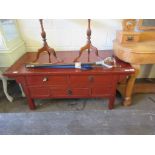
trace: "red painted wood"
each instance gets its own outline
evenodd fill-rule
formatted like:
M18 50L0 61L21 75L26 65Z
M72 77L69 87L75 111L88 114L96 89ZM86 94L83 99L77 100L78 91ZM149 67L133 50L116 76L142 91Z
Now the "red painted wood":
M70 79L69 82L72 87L80 88L83 87L88 87L90 82L89 81L88 79L89 75L73 75L69 77L71 78Z
M29 89L30 94L32 98L40 98L38 97L45 98L50 97L50 89L49 88L44 86L42 86L30 87L32 86L28 87Z
M114 107L114 103L116 91L116 86L119 81L134 73L134 70L129 69L133 69L130 65L121 61L117 59L116 61L117 67L110 69L104 67L94 68L93 70L83 71L79 69L29 69L25 68L25 63L32 62L36 56L36 52L28 52L22 56L19 60L6 71L4 75L14 79L18 82L22 84L24 90L28 100L28 104L31 109L35 109L35 105L34 100L36 98L92 98L97 97L102 98L106 97L109 98L109 109L112 109ZM62 52L57 52L57 56L62 59L63 59L65 63L72 63L74 59L78 54L78 51L60 51ZM99 51L100 56L104 58L113 55L112 51ZM48 63L48 58L46 54L42 54L42 57L39 58L39 63ZM87 56L84 52L80 58L82 62L87 62ZM97 58L95 54L91 53L90 61L97 61ZM53 62L54 59L51 57Z
M105 87L99 86L101 87L93 87L92 90L92 96L97 97L110 96L112 95L110 94L115 94L116 89L112 88L113 87L103 86Z
M63 97L67 96L66 97L68 96L67 93L68 88L66 87L54 87L56 88L51 88L51 91L50 89L52 97L57 97L55 98L59 97L57 98Z
M88 88L52 88L51 91L52 97L56 98L54 97L60 97L58 98L63 97L68 98L66 97L73 98L71 97L75 98L74 97L80 98L84 96L87 97L90 95L90 89Z
M35 76L28 76L26 77L27 83L27 84L31 86L34 85L43 85L43 86L47 85L45 86L50 85L54 86L61 85L67 85L68 82L67 77L68 76L63 76L57 75L59 76L53 75L55 76L43 75L39 75Z
M115 96L112 96L109 98L109 102L108 106L110 110L114 108L114 106Z
M36 52L27 52L27 53L23 55L20 59L5 72L5 75L8 76L10 75L12 78L12 76L27 75L41 75L39 74L47 75L51 75L52 72L52 75L57 74L55 75L62 74L60 75L64 74L65 75L70 73L73 74L80 75L78 74L86 75L91 73L92 74L108 74L112 72L114 74L123 74L124 76L125 72L127 74L132 72L130 71L125 71L125 69L132 69L132 66L131 68L130 64L122 62L122 61L117 59L117 66L121 66L113 69L101 68L97 68L90 71L84 71L77 69L37 69L26 69L24 65L26 63L32 62L34 59L36 55ZM57 54L60 58L64 60L65 63L72 63L74 59L78 54L78 51L59 51L61 52L57 52ZM102 58L113 55L112 51L100 51L99 53ZM46 54L42 54L42 57L37 61L40 63L47 63L48 61L48 57ZM80 61L85 62L87 62L87 54L85 53L83 53L83 57L81 57ZM96 56L91 53L91 63L93 60L93 62L98 60ZM12 73L15 72L17 73Z

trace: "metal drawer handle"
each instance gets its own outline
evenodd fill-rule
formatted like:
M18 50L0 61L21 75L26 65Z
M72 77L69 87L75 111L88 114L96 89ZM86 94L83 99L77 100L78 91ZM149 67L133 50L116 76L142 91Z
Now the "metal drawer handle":
M49 78L45 77L43 78L43 82L45 82L49 80L47 79Z
M93 76L89 76L88 79L91 83L92 82L94 81L94 77Z
M67 91L67 95L72 95L72 93L73 95L72 90L68 89Z

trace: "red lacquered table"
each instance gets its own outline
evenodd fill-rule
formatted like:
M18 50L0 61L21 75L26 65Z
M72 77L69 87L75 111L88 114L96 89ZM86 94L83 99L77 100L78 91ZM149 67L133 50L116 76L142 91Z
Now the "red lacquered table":
M34 99L61 98L109 98L109 109L112 109L114 106L114 99L115 101L117 83L121 81L130 75L134 73L134 69L127 63L125 63L117 59L116 60L117 67L109 69L104 67L100 67L85 71L78 69L29 69L25 68L25 64L34 60L37 52L27 52L13 65L3 74L6 76L14 79L21 84L28 100L28 104L30 109L35 109L36 107L35 102L34 104ZM58 57L64 60L65 63L72 63L75 58L79 53L76 51L60 51L56 53ZM113 51L99 51L100 56L104 58L113 54ZM48 58L46 54L42 54L42 55L38 61L41 63L45 63L48 62ZM87 51L81 58L80 62L87 62ZM91 53L90 59L92 62L97 61L95 54Z

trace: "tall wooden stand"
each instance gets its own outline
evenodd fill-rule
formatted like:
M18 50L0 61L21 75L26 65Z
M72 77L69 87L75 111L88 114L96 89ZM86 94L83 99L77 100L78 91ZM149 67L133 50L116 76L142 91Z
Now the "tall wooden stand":
M62 60L58 58L54 49L49 46L46 40L46 33L43 26L43 20L41 19L39 20L41 27L41 32L42 30L41 35L41 36L43 40L43 47L39 49L38 50L37 55L34 61L32 62L36 62L39 58L41 53L43 52L47 52L48 54L49 59L49 63L52 63L51 59L50 55L51 57L51 53L57 61L58 62L62 62Z
M88 18L88 22L87 37L87 41L86 45L81 48L79 54L79 56L74 59L74 62L77 62L80 57L81 57L82 53L86 50L88 50L88 62L90 62L90 50L95 51L96 56L100 58L101 59L103 59L99 56L98 49L91 44L91 31L90 24L91 20L89 19Z

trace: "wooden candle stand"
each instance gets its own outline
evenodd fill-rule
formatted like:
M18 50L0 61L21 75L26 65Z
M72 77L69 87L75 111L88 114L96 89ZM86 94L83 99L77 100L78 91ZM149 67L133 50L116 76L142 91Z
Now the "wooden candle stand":
M49 59L49 63L52 63L51 59L50 55L51 57L51 53L53 55L56 60L57 58L57 63L62 62L62 60L58 58L54 49L49 46L46 40L46 33L43 26L43 20L41 19L39 20L41 27L41 32L42 30L41 35L41 36L43 40L43 47L39 49L38 50L37 55L34 61L33 60L34 64L39 58L41 53L43 52L47 52L48 54Z
M99 56L98 49L91 44L91 31L90 24L91 20L89 19L88 18L88 22L87 37L87 41L86 45L81 48L79 54L79 56L74 59L74 62L77 62L80 57L81 57L82 53L86 50L88 50L88 62L90 62L90 50L95 51L96 56L100 58L101 59L103 59Z

